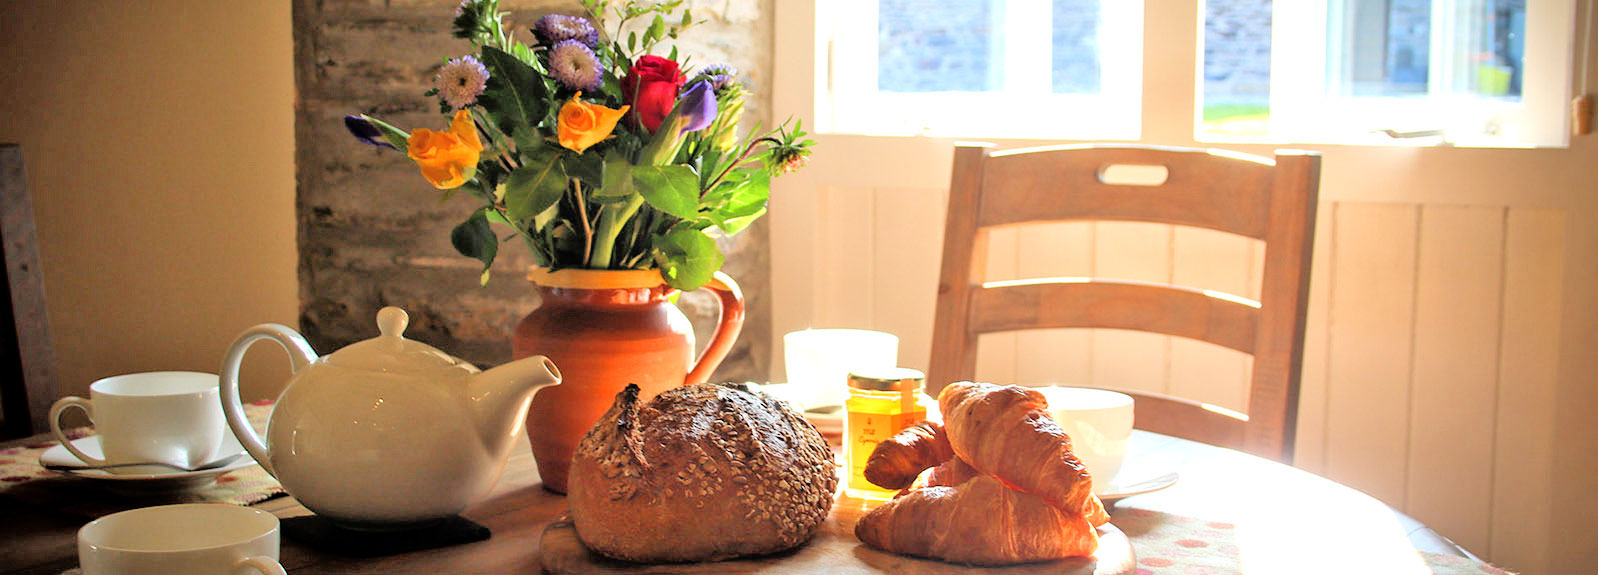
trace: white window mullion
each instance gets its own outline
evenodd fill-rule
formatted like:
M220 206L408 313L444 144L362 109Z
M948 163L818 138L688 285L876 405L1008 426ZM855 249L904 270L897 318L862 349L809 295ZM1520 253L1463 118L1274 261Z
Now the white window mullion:
M1143 40L1144 2L1120 0L1108 0L1100 4L1101 25L1098 39L1101 61L1101 88L1106 100L1125 103L1132 106L1141 106L1143 63ZM1141 118L1134 107L1129 116L1135 119Z
M1317 132L1316 119L1326 108L1327 95L1336 87L1328 83L1335 80L1335 74L1323 66L1305 65L1306 62L1332 62L1333 72L1340 65L1341 37L1330 32L1323 15L1330 13L1340 18L1342 1L1332 0L1329 7L1326 0L1309 0L1298 2L1273 2L1270 96L1271 138L1284 141L1299 140Z
M1049 72L1052 68L1052 8L1049 0L996 0L992 4L1002 15L1004 33L998 37L994 44L1002 46L1003 57L992 61L1002 61L1002 91L1013 94L1045 94L1051 91L1052 76Z
M1458 28L1461 7L1449 0L1434 0L1431 9L1431 32L1429 53L1428 95L1433 98L1447 98L1462 91L1462 86L1456 85L1458 69L1455 54L1461 40Z

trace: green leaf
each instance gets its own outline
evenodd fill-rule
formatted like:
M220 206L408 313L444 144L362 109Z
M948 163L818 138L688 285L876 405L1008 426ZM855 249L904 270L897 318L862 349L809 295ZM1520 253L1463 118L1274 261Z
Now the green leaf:
M655 239L654 244L662 276L671 287L685 291L697 289L710 281L725 259L716 243L702 232L686 226L680 226Z
M535 125L545 117L549 110L547 89L541 77L533 67L515 56L490 46L484 46L482 54L490 75L484 93L478 98L484 108L491 111L497 127L502 133L516 135L518 126L525 130L527 126ZM517 138L519 146L521 139Z
M518 157L524 160L529 159L546 147L542 138L531 126L524 124L518 124L510 134L517 148Z
M484 210L477 210L468 219L454 228L451 233L451 242L457 251L463 255L479 260L483 263L485 277L497 254L498 240L491 228L489 220Z
M664 19L660 14L656 14L652 22L645 32L643 42L647 46L660 39L663 35L665 27L665 23Z
M753 213L728 219L717 224L717 227L726 235L733 235L745 229L755 221L766 214L767 208L763 207Z
M605 158L596 152L587 154L569 154L564 156L563 164L566 174L570 177L580 179L590 191L603 187L605 180L604 176L605 168Z
M681 165L669 165L667 166L633 166L632 171L633 183L637 190L651 206L676 217L686 219L694 219L698 209L698 176L691 168Z
M403 152L408 149L408 142L409 134L403 130L373 117L362 114L360 117L364 119L379 129L384 140L396 147L399 151Z
M701 207L712 222L726 234L731 235L743 230L765 213L769 198L770 176L764 169L744 169L734 171L715 189L705 195L701 202Z
M486 216L491 224L499 224L509 226L515 225L507 219L505 217L500 211L491 209L485 209ZM513 234L507 237L517 237Z
M526 62L530 62L534 60L534 56L530 47L520 42L516 42L511 48L511 54L515 56L520 60Z
M505 201L509 219L520 222L543 212L556 204L564 193L566 188L566 178L560 167L559 154L549 154L543 159L525 164L510 175L506 182Z
M615 198L622 197L632 194L635 190L632 173L633 166L624 158L619 154L610 157L606 162L603 179L601 187L593 191L591 195L597 198Z

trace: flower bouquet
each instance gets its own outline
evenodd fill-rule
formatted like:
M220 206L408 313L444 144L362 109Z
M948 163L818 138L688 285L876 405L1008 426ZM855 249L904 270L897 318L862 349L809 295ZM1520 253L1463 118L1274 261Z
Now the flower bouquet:
M812 144L797 124L739 137L739 121L748 92L729 67L712 65L692 70L673 46L661 57L661 44L696 24L689 9L676 14L682 0L656 2L584 0L590 19L556 14L542 17L531 28L534 43L525 45L507 30L496 0L464 0L455 12L453 35L469 41L477 53L448 60L440 69L431 92L450 119L447 130L404 130L367 115L346 116L346 127L365 143L405 151L427 180L449 197L462 190L479 205L450 235L458 252L483 262L485 284L501 240L494 226L509 227L529 247L538 266L552 269L658 269L668 286L687 291L705 285L725 260L714 238L739 232L765 213L771 177L800 168ZM610 30L603 29L607 15L616 21Z

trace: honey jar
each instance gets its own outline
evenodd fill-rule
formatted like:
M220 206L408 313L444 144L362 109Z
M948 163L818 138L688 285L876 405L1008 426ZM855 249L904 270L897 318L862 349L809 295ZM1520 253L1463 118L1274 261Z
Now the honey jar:
M848 473L845 492L853 497L877 499L890 499L897 491L876 486L865 479L863 473L870 456L877 444L890 438L902 430L926 418L933 401L923 391L925 376L921 371L905 368L889 368L851 373L848 377L849 397L846 401L844 455Z

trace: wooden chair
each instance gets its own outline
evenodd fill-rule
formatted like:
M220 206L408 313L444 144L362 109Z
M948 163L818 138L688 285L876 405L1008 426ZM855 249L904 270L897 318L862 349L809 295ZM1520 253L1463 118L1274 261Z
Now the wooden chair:
M0 144L0 241L3 245L4 272L9 295L0 313L0 407L3 411L0 428L0 438L24 437L49 430L46 417L57 396L52 374L54 357L48 329L43 284L30 198L28 194L21 147L11 144Z
M932 394L951 382L975 378L979 334L1044 328L1113 328L1181 336L1222 346L1254 356L1247 415L1239 417L1188 399L1121 389L1134 396L1137 428L1245 451L1291 464L1294 439L1320 161L1318 153L1279 150L1274 159L1207 150L1125 145L1048 147L994 152L987 144L964 144L955 152L928 382ZM1000 226L1065 221L1142 221L1209 228L1266 242L1261 302L1183 287L1106 279L1054 278L983 284L988 231ZM1105 168L1112 165L1165 166L1167 179L1155 186L1104 183Z

